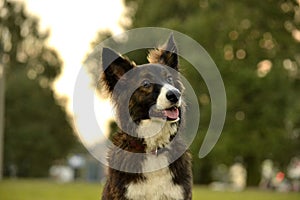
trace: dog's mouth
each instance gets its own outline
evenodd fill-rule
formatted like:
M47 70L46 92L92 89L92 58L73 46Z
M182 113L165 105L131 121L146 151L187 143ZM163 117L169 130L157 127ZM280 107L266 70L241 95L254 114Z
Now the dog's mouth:
M157 109L152 107L150 110L149 114L150 118L158 118L163 119L169 121L178 121L179 119L179 112L180 114L178 107L174 106L171 107L166 109L160 110Z

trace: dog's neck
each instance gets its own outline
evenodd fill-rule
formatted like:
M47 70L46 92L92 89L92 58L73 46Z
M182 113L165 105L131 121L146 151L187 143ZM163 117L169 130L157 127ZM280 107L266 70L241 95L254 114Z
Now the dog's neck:
M120 147L131 152L138 153L145 153L157 155L160 153L165 151L170 143L176 135L178 127L178 122L172 122L160 120L153 120L149 119L147 120L142 120L135 131L134 136L125 132L122 132L114 137L113 141L115 145Z
M132 139L128 141L128 145L130 149L135 151L136 152L141 153L145 152L145 144L139 139Z
M159 154L164 152L165 151L167 150L164 148L157 147L151 150L146 152L146 148L147 149L146 145L143 141L139 139L137 139L133 140L135 139L129 141L127 146L128 150L136 153L147 153L158 156ZM175 135L171 136L171 138L175 137L173 136Z
M150 120L143 120L139 125L139 126L136 131L138 136L138 137L143 138L145 146L145 152L147 153L156 152L160 149L164 148L165 147L169 144L172 139L172 137L176 134L177 130L177 123L173 123L166 121L158 120L154 120L148 119Z

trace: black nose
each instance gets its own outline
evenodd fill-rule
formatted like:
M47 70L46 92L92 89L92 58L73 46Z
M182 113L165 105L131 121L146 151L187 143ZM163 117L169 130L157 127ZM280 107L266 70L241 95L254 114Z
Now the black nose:
M181 93L179 91L175 90L169 90L166 94L166 98L172 103L177 103L181 95Z

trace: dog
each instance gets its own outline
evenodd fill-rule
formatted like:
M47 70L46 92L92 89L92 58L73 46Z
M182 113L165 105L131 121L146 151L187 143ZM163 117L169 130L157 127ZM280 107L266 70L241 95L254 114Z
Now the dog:
M179 58L177 54L177 47L174 40L173 33L163 47L151 50L147 56L149 63L141 65L137 65L128 59L120 55L110 48L103 48L102 55L102 62L103 72L101 76L101 80L105 86L105 90L111 95L112 103L114 104L117 124L121 130L112 135L112 146L108 153L108 177L102 193L102 200L192 200L192 181L191 156L181 136L184 132L184 123L185 107L184 98L182 95L184 88L180 81L179 70Z

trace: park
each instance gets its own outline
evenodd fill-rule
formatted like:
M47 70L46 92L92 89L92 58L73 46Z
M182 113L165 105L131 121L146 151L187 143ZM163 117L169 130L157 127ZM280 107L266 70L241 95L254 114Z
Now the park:
M192 87L196 104L187 96L186 100L187 130L192 129L188 122L198 129L188 146L192 156L193 190L193 199L254 199L291 200L300 198L300 48L300 0L239 1L235 0L222 1L216 0L161 1L121 0L113 2L106 0L86 3L81 0L73 4L69 2L60 3L48 1L34 2L33 0L23 1L0 0L0 199L6 200L65 199L100 199L107 173L107 164L95 153L98 147L105 144L104 140L109 142L120 128L113 117L114 111L107 96L99 88L99 70L94 62L95 53L99 57L99 45L112 40L111 45L124 51L124 57L132 58L137 66L146 63L150 47L127 52L123 49L131 38L117 38L120 34L143 28L152 28L173 30L178 49L180 71L187 93ZM86 95L74 95L78 86L76 77L83 71L90 81L83 89L93 91L98 102L93 107L98 124L103 132L90 132L83 126L94 120L76 112L76 97L86 100ZM212 90L208 81L214 86L220 84L215 77L208 77L198 72L191 60L202 59L199 64L204 70L213 63L221 78L225 93L225 102L215 99L214 94L223 94L221 90ZM222 116L214 111L225 105L224 123L218 123L222 129L217 138L206 138L207 132L211 132L212 119ZM201 56L191 47L186 48L186 44L181 42L180 35L188 37L201 46L206 57ZM204 156L199 156L200 148L208 140L214 144ZM150 31L140 36L146 42L146 38L159 33ZM169 36L161 35L161 40L155 44L162 44ZM168 115L179 116L178 109L174 111ZM200 119L192 121L196 115ZM212 132L218 132L214 126Z

